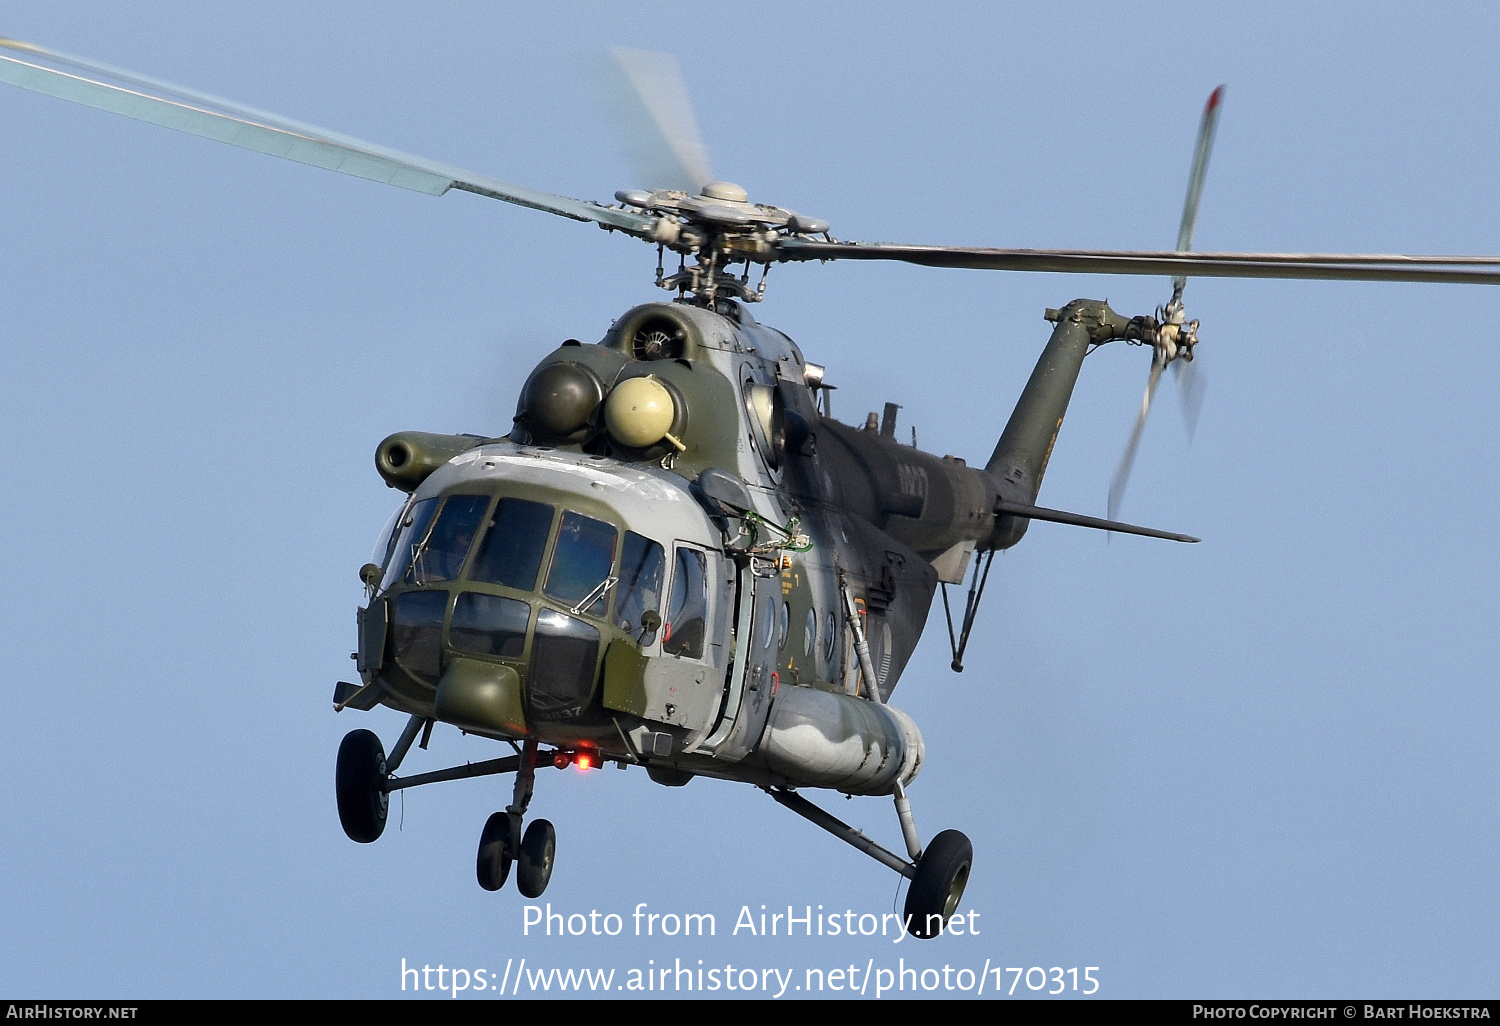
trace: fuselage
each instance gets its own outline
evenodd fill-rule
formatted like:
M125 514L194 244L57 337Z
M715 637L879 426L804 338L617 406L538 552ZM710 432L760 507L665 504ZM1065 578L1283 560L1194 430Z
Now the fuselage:
M918 640L937 582L961 575L971 552L995 534L994 487L983 472L897 443L890 430L852 428L823 417L816 404L817 377L787 335L756 323L735 303L714 311L690 303L639 306L622 317L596 346L568 341L542 361L527 379L510 436L490 439L444 436L425 458L435 469L404 477L388 464L420 465L421 436L406 436L400 460L390 459L390 439L378 457L389 482L413 489L377 550L370 605L361 615L360 659L370 705L377 702L498 739L537 738L562 748L640 762L665 784L704 774L779 786L828 786L854 793L885 793L921 766L922 738L911 720L885 704ZM856 633L865 636L879 700L873 703L855 654ZM846 590L858 617L846 617Z

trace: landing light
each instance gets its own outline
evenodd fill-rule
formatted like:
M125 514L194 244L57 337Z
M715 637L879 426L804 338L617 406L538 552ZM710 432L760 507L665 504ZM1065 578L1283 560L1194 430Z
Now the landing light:
M567 752L559 750L553 753L552 760L554 766L558 769L564 769L570 765L575 765L581 770L586 771L595 768L597 758L592 752L586 751Z

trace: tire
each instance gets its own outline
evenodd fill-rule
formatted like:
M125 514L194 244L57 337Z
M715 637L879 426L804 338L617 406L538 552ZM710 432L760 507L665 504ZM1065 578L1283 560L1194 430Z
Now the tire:
M389 799L383 787L387 775L385 756L380 740L373 732L361 729L348 733L340 744L336 768L336 799L341 824L348 838L360 843L371 843L380 837L386 824Z
M536 820L526 829L517 858L517 886L526 898L539 898L547 887L552 872L555 855L556 841L555 829L548 820Z
M922 854L908 892L904 908L908 932L916 938L928 939L939 935L957 909L969 877L972 864L972 844L964 834L955 830L946 830L937 835Z
M481 887L489 891L499 890L507 880L513 859L512 853L513 845L510 838L510 817L508 812L495 812L487 821L481 834L476 863L476 876Z

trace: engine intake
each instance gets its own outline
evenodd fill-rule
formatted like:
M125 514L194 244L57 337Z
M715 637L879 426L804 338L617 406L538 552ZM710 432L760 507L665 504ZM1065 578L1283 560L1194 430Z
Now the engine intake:
M389 486L411 493L435 470L456 456L485 442L484 438L471 435L444 435L422 432L408 431L394 434L383 440L377 448L375 458L377 470Z

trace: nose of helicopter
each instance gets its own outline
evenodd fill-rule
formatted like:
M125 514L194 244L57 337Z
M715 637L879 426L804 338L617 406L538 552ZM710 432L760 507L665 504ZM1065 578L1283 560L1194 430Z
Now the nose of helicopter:
M425 478L387 528L362 574L371 598L360 618L359 669L384 704L454 723L471 732L504 739L534 736L540 726L568 733L616 730L605 709L619 707L606 704L610 686L634 694L635 678L606 677L607 653L638 671L644 649L666 646L668 556L681 546L699 555L718 539L718 530L681 477L595 454L497 439L462 451ZM693 586L684 585L682 610L692 610Z
M385 578L390 611L390 633L384 677L393 688L415 697L421 692L432 695L439 718L487 733L524 734L520 692L524 684L527 709L536 717L568 719L586 705L592 693L607 610L618 529L607 521L516 494L455 494L418 500L404 521Z

